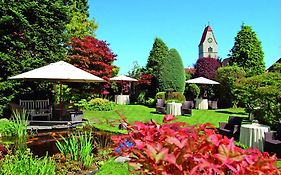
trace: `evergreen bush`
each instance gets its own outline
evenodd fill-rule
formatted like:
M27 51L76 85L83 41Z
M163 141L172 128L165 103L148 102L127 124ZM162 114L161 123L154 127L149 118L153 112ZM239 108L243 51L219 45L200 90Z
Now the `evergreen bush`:
M186 99L190 100L194 100L196 97L197 99L200 93L200 87L199 89L198 85L194 84L188 84L186 87L185 91L185 95Z
M157 99L165 99L165 97L166 93L164 92L158 92L155 97Z
M171 89L172 89L177 92L184 92L185 84L185 73L183 63L181 58L179 54L176 49L170 49L169 52L168 56L166 56L163 60L162 64L160 65L159 82L159 90L161 91L165 91Z
M243 68L248 76L258 75L264 73L265 71L264 53L263 52L261 43L258 38L256 34L252 29L251 27L243 24L241 27L241 29L237 34L235 38L235 42L230 55L231 60L230 64L232 65L236 65Z
M87 110L100 111L109 111L114 109L115 105L115 103L110 101L106 99L100 98L96 98L94 99L90 99L92 100L88 101L84 99L81 100L77 103L75 105L82 108Z
M172 93L168 93L166 98L166 102L173 102L182 103L186 101L184 100L186 100L184 95L180 92L170 92Z

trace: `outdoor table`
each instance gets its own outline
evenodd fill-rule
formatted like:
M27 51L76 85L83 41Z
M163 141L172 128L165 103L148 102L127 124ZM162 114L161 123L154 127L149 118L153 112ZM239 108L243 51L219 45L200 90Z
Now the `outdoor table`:
M129 104L130 102L130 100L129 95L115 95L115 100L116 104Z
M198 109L208 109L208 99L197 98L196 100L195 98L196 103L195 104L195 108Z
M167 110L166 108L166 114L171 114L175 116L180 115L181 115L181 108L182 104L181 103L177 103L173 102L171 103L167 103L166 106Z
M264 147L264 142L265 134L263 133L271 131L270 130L270 127L265 125L259 124L243 124L245 125L241 125L240 132L240 140L239 138L240 143L241 143L248 146L252 148L256 148L260 150L261 151L263 151Z

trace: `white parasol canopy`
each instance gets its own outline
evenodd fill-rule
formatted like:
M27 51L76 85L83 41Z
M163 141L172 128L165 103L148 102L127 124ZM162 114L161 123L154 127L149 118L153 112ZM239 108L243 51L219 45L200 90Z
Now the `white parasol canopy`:
M139 80L123 75L119 75L121 76L116 76L109 79L112 81L137 81Z
M197 78L191 79L186 81L186 83L190 83L201 84L220 84L220 83L203 77L199 77Z
M45 80L53 81L68 82L105 82L105 80L76 67L70 64L63 61L59 61L55 63L53 63L27 72L8 78L10 79L14 79Z
M83 82L87 83L94 82L105 82L105 80L76 67L70 64L63 61L57 61L59 62L52 63L48 65L20 74L19 74L15 76L7 78L10 79L16 79L35 80L39 80L44 81L42 80L53 81L59 81L60 83L60 118L62 115L62 82Z
M121 87L122 85L121 91L121 95L122 95L124 90L123 87L122 83L125 82L134 82L139 80L123 75L119 75L121 76L117 76L110 78L110 81L117 81L121 82Z

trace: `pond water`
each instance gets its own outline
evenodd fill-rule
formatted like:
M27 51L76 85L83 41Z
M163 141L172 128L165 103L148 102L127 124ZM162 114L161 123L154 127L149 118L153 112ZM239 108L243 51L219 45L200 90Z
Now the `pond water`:
M51 156L55 154L60 152L59 151L56 146L56 141L58 140L62 140L62 136L66 138L70 136L72 133L81 132L82 130L80 129L69 129L67 130L63 130L41 131L37 133L32 135L28 140L27 145L30 149L33 154L39 156L39 157L47 155L46 154L47 152L48 156ZM85 131L90 132L91 132L93 137L94 142L93 143L93 153L95 153L98 151L95 149L98 145L99 148L106 148L111 146L112 145L111 136L114 134L110 133L96 130L87 130ZM85 130L85 129L83 129L84 132Z

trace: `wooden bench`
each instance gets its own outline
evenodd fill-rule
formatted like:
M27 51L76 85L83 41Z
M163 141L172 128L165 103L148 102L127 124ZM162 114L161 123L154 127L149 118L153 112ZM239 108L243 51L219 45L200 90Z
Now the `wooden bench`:
M50 106L49 99L45 100L21 100L19 101L19 105L25 109L30 116L30 119L33 120L33 117L40 116L47 116L49 121L50 119L51 121L52 113L52 106Z

